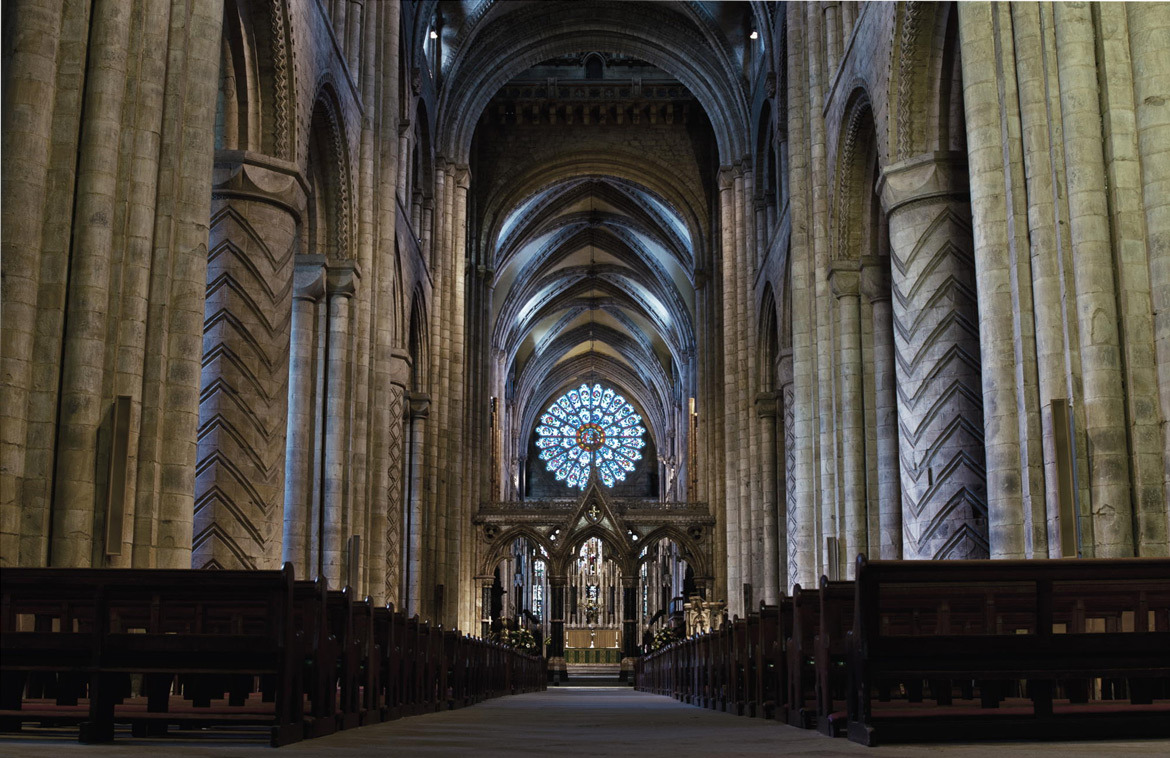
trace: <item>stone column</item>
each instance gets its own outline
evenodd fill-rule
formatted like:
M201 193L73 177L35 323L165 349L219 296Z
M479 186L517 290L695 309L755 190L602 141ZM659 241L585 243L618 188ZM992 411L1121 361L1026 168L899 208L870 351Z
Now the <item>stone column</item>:
M722 167L718 173L720 212L723 336L723 427L725 435L731 435L738 426L736 382L727 380L735 375L738 353L736 342L736 274L734 216L734 173L730 167ZM725 487L722 493L722 505L716 508L717 518L721 515L724 527L723 538L727 544L727 595L730 600L741 596L742 568L741 548L742 544L741 523L739 508L739 477L737 456L728 450L724 452L725 476Z
M551 641L548 651L548 670L551 680L554 684L567 678L566 662L564 657L565 649L565 617L566 595L568 580L567 576L549 576L550 601Z
M879 511L879 554L881 559L902 559L902 508L897 405L897 386L888 258L880 257L867 265L863 262L860 285L862 294L870 302L872 313L873 339L873 367L875 402L877 482ZM875 535L870 535L871 544Z
M192 566L199 568L271 569L280 566L283 525L291 300L296 229L307 192L296 166L274 159L237 151L221 151L216 162L207 277Z
M838 261L830 270L829 283L836 301L838 320L838 348L837 353L838 381L838 420L841 441L840 458L842 486L844 525L838 525L838 536L843 538L839 555L845 566L838 566L839 574L852 580L858 554L868 549L866 506L866 468L860 309L860 268L856 261Z
M386 431L387 463L386 490L384 494L385 562L384 586L385 598L401 604L400 585L401 587L404 513L404 464L406 437L404 424L406 391L402 383L391 383L386 401L388 427ZM375 508L383 499L376 496L372 502Z
M777 513L779 506L777 495L777 452L776 443L777 397L775 392L765 392L756 396L756 409L761 431L761 472L760 477L761 501L763 509L763 601L771 605L778 602L777 578L778 574L778 544Z
M816 449L818 432L816 427L817 381L814 250L812 212L814 204L809 183L801 182L795 186L785 183L789 196L791 228L789 291L791 297L792 341L789 380L784 384L786 464L788 565L787 586L799 582L810 586L816 581ZM807 21L810 6L788 4L787 9L788 97L789 175L806 176L812 169L809 108L811 78ZM794 410L798 403L802 410L799 415Z
M1018 189L1006 174L1020 160L1010 154L1010 140L1005 140L1005 126L1020 122L1018 115L1001 111L1014 100L1015 78L1000 71L1012 67L1013 53L997 58L1002 50L1035 48L1001 39L1010 25L998 17L1008 13L1008 6L975 2L958 7L962 48L973 53L963 59L963 84L979 308L985 430L985 460L988 497L990 554L992 558L1028 558L1027 536L1033 475L1025 467L1035 441L1026 436L1020 413L1028 408L1016 374L1024 366L1024 323L1013 316L1027 298L1030 275L1027 269L1029 255L1021 249L1020 238L1043 233L1009 221L1026 217L1027 210L1017 199L1026 194L1039 200L1041 193ZM1037 328L1044 330L1046 311L1035 309ZM1045 128L1058 128L1058 123L1045 117ZM1062 247L1058 236L1055 245L1057 259ZM1032 309L1025 309L1028 321L1033 321ZM994 61L996 65L981 65L975 61ZM1012 87L1003 87L1003 81L1014 82ZM1017 7L1023 10L1035 7L1024 4ZM1040 174L1030 167L1033 177ZM1059 313L1056 322L1065 321Z
M283 561L292 562L298 578L312 578L317 568L310 561L309 541L313 531L313 471L314 451L317 441L315 399L317 395L316 368L318 307L325 292L324 256L303 256L297 262L293 285L289 363L289 380L285 474Z
M1161 4L1127 4L1125 8L1129 16L1129 35L1133 58L1134 92L1142 184L1142 195L1146 225L1148 262L1153 301L1155 355L1159 401L1162 421L1162 452L1164 467L1164 508L1170 516L1170 286L1164 286L1170 279L1170 195L1164 189L1170 185L1170 152L1165 148L1170 142L1170 113L1165 105L1165 95L1170 89L1170 66L1165 65L1165 51L1170 48L1170 23ZM1170 530L1170 519L1164 527Z
M636 577L622 577L622 659L620 675L621 681L627 681L632 674L633 664L633 659L638 657L639 640L637 630Z
M106 356L113 246L123 105L126 88L131 8L115 0L102 0L92 5L89 57L80 126L72 235L61 372L49 561L53 566L78 567L91 566L95 558L94 531L100 523L95 512L99 498L95 479L98 457L98 430L107 411L108 398L102 387Z
M41 266L42 239L56 89L62 3L51 0L22 0L6 7L5 25L24 31L11 45L6 41L2 115L5 158L0 166L5 203L0 236L0 259L4 266L0 295L4 336L0 346L0 373L4 378L4 391L0 393L0 532L0 566L43 564L46 551L47 514L43 509L34 520L33 550L22 549L22 505L27 447L28 404L38 320L37 300Z
M964 155L927 154L887 167L880 182L882 201L889 218L893 290L893 313L898 372L898 413L902 471L904 554L909 559L986 558L989 554L979 339L970 216Z
M491 597L494 580L494 576L477 576L476 579L480 588L479 597L480 637L484 639L488 638L491 632ZM543 647L543 638L539 643Z
M344 582L345 544L354 531L351 507L349 456L352 439L351 430L352 373L351 366L351 312L359 275L354 264L350 262L328 267L326 296L328 313L324 394L325 415L322 438L324 452L322 509L324 513L324 528L322 538L322 564L325 577L331 588L340 588Z
M782 574L779 589L787 595L800 571L800 555L808 555L809 545L800 545L797 536L800 524L797 514L797 481L794 388L792 377L792 359L790 355L781 360L779 400L782 406L783 431L782 435L783 447L782 451L784 475L782 496L785 502L782 541L783 554L780 567Z
M469 476L468 456L464 446L464 433L466 424L467 366L465 357L467 289L467 258L468 194L471 178L468 165L453 166L454 190L450 261L451 272L450 339L447 343L451 366L449 393L450 407L448 412L450 455L454 473L449 492L449 572L446 579L448 607L443 611L449 625L471 622L474 597L471 584L473 551L464 549L465 534L470 525L472 514L465 484Z
M1094 31L1088 3L1070 3L1054 5L1068 195L1073 267L1082 364L1083 398L1089 459L1088 472L1096 553L1097 557L1127 557L1133 555L1133 523L1124 388L1113 255L1110 243L1110 218L1106 187Z
M430 408L430 397L424 393L410 392L406 394L406 445L407 463L405 467L406 479L404 497L405 525L403 568L403 600L409 617L419 613L422 583L422 558L424 529L423 516L423 502L425 495L425 473L424 458L427 436L427 424Z
M824 30L826 46L826 55L828 67L828 73L831 80L840 63L842 45L841 38L841 27L838 2L829 1L822 4L825 19Z

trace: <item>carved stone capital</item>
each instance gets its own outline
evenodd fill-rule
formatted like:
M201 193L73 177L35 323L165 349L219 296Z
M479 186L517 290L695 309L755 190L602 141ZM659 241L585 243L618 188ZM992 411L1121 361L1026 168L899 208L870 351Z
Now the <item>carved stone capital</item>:
M891 299L890 266L889 259L881 256L866 256L861 259L861 293L871 303L887 301Z
M426 393L416 392L407 392L406 397L407 401L405 408L408 419L426 419L429 415L430 396Z
M465 164L456 164L453 168L454 179L456 186L465 191L469 189L471 178L470 168Z
M719 191L731 190L733 188L736 170L733 166L721 166L718 171L717 176Z
M830 266L829 279L830 288L834 296L838 298L851 296L855 297L859 295L861 274L859 261L837 261Z
M295 261L294 279L292 297L297 300L319 301L325 293L326 286L325 257L317 255L298 255Z
M239 150L218 150L215 155L213 168L212 197L240 198L269 203L283 208L299 219L306 206L308 186L306 181L296 164L261 154Z
M332 265L326 266L326 285L329 296L352 297L356 292L357 285L360 280L360 270L355 262L347 261Z
M889 214L910 203L936 199L948 199L953 196L967 194L969 190L966 156L963 152L944 151L924 154L891 165L882 172L878 187L884 210Z
M777 392L763 392L758 394L755 399L756 410L758 418L773 418L777 415L778 403Z
M792 352L790 350L785 354L781 355L777 363L777 378L780 383L782 388L792 384L794 380L794 365Z

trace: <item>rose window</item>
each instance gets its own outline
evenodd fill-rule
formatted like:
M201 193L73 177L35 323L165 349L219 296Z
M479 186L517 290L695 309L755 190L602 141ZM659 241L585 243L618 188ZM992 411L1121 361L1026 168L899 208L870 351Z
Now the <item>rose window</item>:
M641 417L626 400L612 389L596 384L591 387L584 384L559 397L541 417L536 432L540 457L558 481L565 481L568 486L584 489L595 467L604 486L611 487L635 469L635 461L640 460L646 431Z

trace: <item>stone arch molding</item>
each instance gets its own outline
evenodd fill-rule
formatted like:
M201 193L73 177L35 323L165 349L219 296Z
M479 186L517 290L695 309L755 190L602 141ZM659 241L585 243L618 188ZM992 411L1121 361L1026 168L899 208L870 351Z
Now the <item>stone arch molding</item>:
M721 163L730 164L747 153L748 107L732 59L691 17L658 3L634 4L579 2L567 7L556 4L522 4L526 22L515 24L504 7L492 7L479 26L479 30L456 50L445 77L449 83L440 104L440 141L442 152L461 164L468 161L472 135L487 102L510 79L543 60L586 50L618 51L643 59L677 77L699 100L713 125ZM621 14L606 12L621 5Z

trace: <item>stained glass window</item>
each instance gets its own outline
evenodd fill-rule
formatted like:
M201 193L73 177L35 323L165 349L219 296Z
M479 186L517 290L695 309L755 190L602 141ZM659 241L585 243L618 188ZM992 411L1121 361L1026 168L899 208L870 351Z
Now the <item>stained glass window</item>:
M584 489L589 479L591 469L596 468L603 484L608 488L624 479L642 456L639 451L645 446L642 418L625 399L611 388L582 384L579 388L568 391L554 402L541 417L536 432L540 458L559 481L565 481L569 487Z

